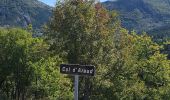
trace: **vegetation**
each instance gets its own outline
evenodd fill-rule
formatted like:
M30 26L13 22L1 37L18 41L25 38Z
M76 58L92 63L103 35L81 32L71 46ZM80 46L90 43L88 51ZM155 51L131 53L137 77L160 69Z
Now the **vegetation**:
M61 58L55 57L48 57L47 51L48 47L48 45L42 40L44 39L36 38L32 38L32 34L20 29L14 29L16 28L12 29L0 29L0 98L4 100L10 100L12 99L23 100L27 98L31 98L35 99L42 98L50 99L55 98L59 98L63 99L72 98L71 88L70 80L60 75L58 69L58 65L62 62Z
M90 79L87 77L82 77L80 80L80 99L103 100L118 99L162 99L166 95L169 84L169 67L170 67L169 62L164 55L159 52L161 47L157 44L152 41L151 38L144 33L140 37L134 32L129 32L125 29L121 28L120 23L115 12L109 12L99 4L94 4L93 2L79 1L67 1L61 4L59 3L56 7L53 18L51 22L49 30L53 30L48 33L51 45L51 50L53 50L62 57L69 63L82 64L92 64L96 66L96 76Z
M103 3L103 4L107 9L112 10L116 10L120 13L120 17L122 22L122 26L125 27L130 30L135 30L140 33L140 32L147 31L147 33L151 34L152 37L153 35L156 40L158 36L159 40L161 36L161 38L168 38L165 36L170 36L165 34L170 34L169 31L170 24L170 20L168 16L170 16L169 9L170 11L170 0L127 0L129 1L121 0L117 0L115 1L108 1Z
M52 8L44 4L37 0L0 0L0 26L9 27L27 27L28 24L32 24L34 29L40 29L42 25L46 23L51 15L52 9Z
M80 0L66 0L63 2L58 2L54 10L52 19L47 26L45 26L44 36L40 37L32 37L31 28L31 24L26 30L15 28L0 28L0 99L5 100L24 100L28 99L41 100L73 100L73 77L61 74L59 73L59 65L63 63L78 64L88 64L96 66L96 72L94 77L80 77L79 82L79 99L82 100L156 100L168 100L170 97L170 62L167 58L167 55L160 53L163 47L161 43L159 44L152 41L152 38L143 33L140 35L136 34L135 31L129 31L121 27L119 18L116 12L107 10L99 3L95 3L94 1Z

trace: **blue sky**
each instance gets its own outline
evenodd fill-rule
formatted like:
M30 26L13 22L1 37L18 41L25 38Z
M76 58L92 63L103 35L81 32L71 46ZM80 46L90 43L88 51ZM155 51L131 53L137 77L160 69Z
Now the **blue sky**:
M56 1L57 0L38 0L41 1L51 6L54 6ZM102 2L107 0L100 0Z

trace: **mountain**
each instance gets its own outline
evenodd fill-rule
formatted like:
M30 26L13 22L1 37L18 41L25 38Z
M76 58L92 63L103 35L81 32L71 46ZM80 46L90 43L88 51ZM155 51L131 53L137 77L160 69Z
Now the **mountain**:
M51 15L52 8L49 6L37 0L0 0L0 26L3 27L8 26L21 27L25 27L30 24L32 24L34 28L40 28L44 23L48 21L48 20Z
M157 32L163 32L166 37L167 35L170 37L170 0L117 0L115 1L108 1L103 3L103 4L106 8L110 10L114 10L118 11L121 20L124 27L130 30L135 30L138 32L147 31L145 32L153 33L152 35L156 34L160 34ZM166 32L166 36L165 34Z
M135 30L139 32L145 31L149 33L153 36L157 38L159 38L170 37L170 0L112 0L108 1L102 3L106 8L110 10L115 10L119 12L120 18L122 22L122 26L130 30ZM40 28L43 24L47 22L52 14L52 7L49 6L37 0L0 0L0 26L12 26L17 27L15 26L21 27L25 27L29 24L32 24L34 28Z

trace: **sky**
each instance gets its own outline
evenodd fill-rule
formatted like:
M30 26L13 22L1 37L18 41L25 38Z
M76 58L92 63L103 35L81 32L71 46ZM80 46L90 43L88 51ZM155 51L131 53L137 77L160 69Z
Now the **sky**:
M57 0L38 0L41 1L51 6L54 6L56 1ZM106 1L108 0L99 0L102 2Z

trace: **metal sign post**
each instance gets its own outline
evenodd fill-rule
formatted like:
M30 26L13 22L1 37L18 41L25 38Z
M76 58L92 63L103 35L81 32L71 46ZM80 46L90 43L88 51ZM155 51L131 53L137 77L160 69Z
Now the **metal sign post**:
M78 100L78 90L79 80L79 76L77 75L73 76L75 77L74 84L74 100Z
M60 73L65 74L75 75L73 76L75 77L74 84L74 100L78 100L78 91L79 79L79 75L84 76L94 76L95 71L95 67L92 65L86 65L72 64L61 64L60 67Z

